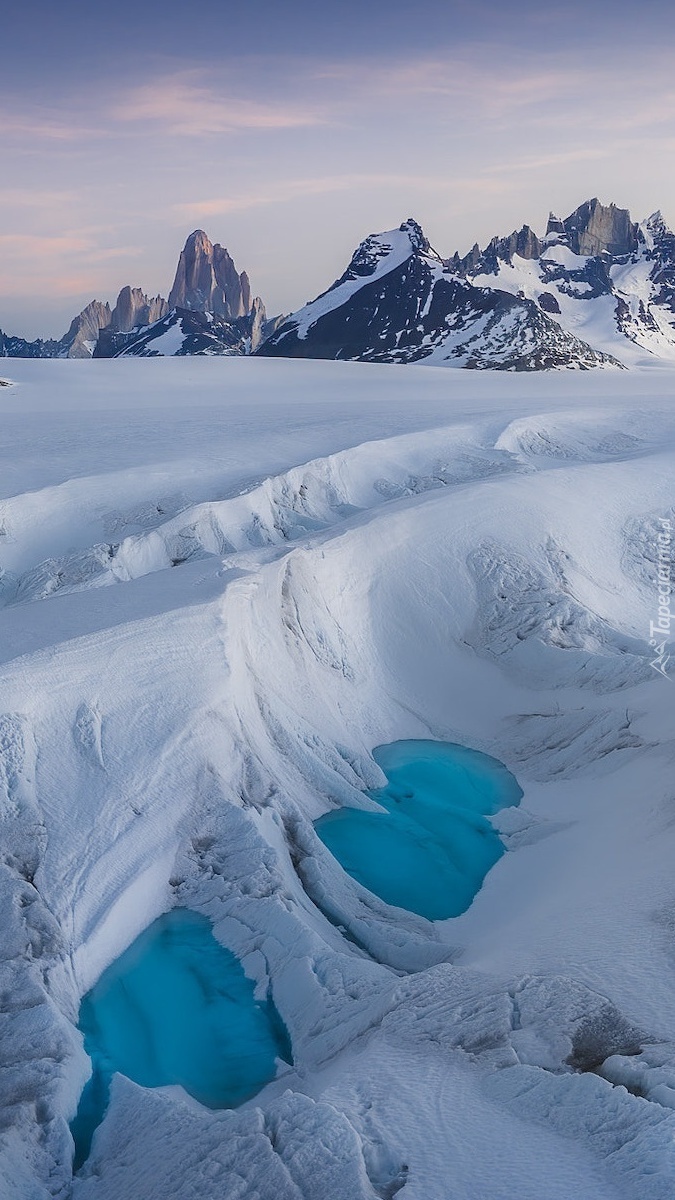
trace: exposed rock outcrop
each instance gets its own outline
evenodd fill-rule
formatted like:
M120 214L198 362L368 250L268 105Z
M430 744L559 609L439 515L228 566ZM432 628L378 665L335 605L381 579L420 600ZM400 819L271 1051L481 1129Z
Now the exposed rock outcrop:
M446 270L478 287L505 290L521 299L532 299L570 334L583 335L596 349L615 355L625 363L645 361L644 354L675 360L675 237L659 212L640 224L632 221L629 211L593 198L583 203L564 220L551 212L544 240L540 240L526 227L506 238L493 238L482 252L474 248L462 258L457 253L446 264ZM607 319L613 308L613 322Z
M526 261L539 259L547 246L559 242L565 244L577 255L584 257L596 257L604 255L619 257L633 254L638 249L638 225L631 220L629 211L612 204L604 206L595 198L585 202L564 220L553 213L549 214L545 238L541 240L528 225L503 238L493 237L482 252L476 243L463 258L457 252L445 263L452 271L465 277L472 277L479 274L497 274L501 263L511 264L515 255Z
M514 231L506 237L500 238L494 237L482 253L477 242L463 259L457 252L450 259L446 260L446 266L454 273L466 277L476 273L479 269L485 273L497 273L501 262L511 263L515 255L526 260L538 259L545 245L526 223L519 231Z
M0 357L90 357L114 357L119 355L256 354L318 358L353 358L377 362L424 362L514 370L536 370L554 366L642 365L650 356L675 361L675 237L659 212L638 225L627 210L594 198L584 202L566 218L550 213L544 238L526 224L504 237L493 237L483 249L476 243L466 255L442 259L431 247L421 227L411 219L385 234L372 234L361 243L341 277L299 312L268 321L261 299L252 297L247 272L239 273L229 252L199 229L190 234L182 251L168 300L147 296L139 287L123 287L114 307L93 300L74 320L62 339L29 341L0 333Z
M0 330L0 357L7 358L51 358L58 357L60 342L55 339L40 339L30 340L14 335L7 334Z
M94 299L74 318L67 332L60 341L61 350L56 357L79 358L91 358L101 330L108 327L111 320L111 310L109 304Z
M651 279L655 293L655 302L675 315L675 235L668 227L660 211L657 211L646 220L642 229L645 247L645 255L652 264Z
M246 315L251 309L250 283L246 272L238 273L233 260L226 249L218 244L213 244L203 230L196 230L189 236L181 253L173 285L169 294L168 307L211 313L233 319Z
M101 330L109 326L111 318L111 311L108 304L94 299L74 318L67 332L59 339L36 339L32 341L23 338L4 334L0 329L0 357L39 358L91 358Z
M265 308L261 298L255 297L251 310L251 340L250 347L252 352L256 350L262 343L266 335L266 331L267 321Z
M141 357L227 356L248 354L264 339L268 327L262 302L256 297L250 313L236 319L179 308L170 310L167 314L147 328L135 328L129 332L116 332L110 327L102 332L94 353L94 358Z
M551 235L563 235L565 231L564 221L556 214L550 211L548 219L546 233L547 238Z
M534 302L495 288L477 288L452 273L429 244L418 224L410 219L395 230L369 236L357 249L346 271L326 292L286 319L256 350L258 355L300 358L348 359L372 362L409 363L416 362L479 369L527 371L558 367L585 369L618 363L607 356L565 331ZM533 245L527 232L521 231L523 248Z
M111 315L110 328L115 332L128 332L135 328L148 326L163 317L169 311L167 301L161 296L150 298L139 288L126 286L120 292Z
M615 257L629 255L637 249L638 243L637 235L638 225L632 222L628 210L619 208L613 204L603 206L596 197L580 206L563 222L564 232L567 236L569 246L577 255L590 256L605 254Z

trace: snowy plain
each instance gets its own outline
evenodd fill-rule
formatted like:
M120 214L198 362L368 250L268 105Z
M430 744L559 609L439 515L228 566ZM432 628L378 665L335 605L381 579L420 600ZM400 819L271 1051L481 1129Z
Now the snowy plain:
M8 361L2 372L0 454L0 1194L4 1200L392 1200L622 1200L671 1200L675 1187L675 681L654 671L648 631L659 610L655 573L658 531L675 524L675 370L662 364L649 370L511 374L273 359L201 358L94 361ZM173 904L203 912L284 1020L295 1059L258 1096L234 1112L209 1112L177 1089L144 1089L119 1075L88 1161L73 1182L69 1125L89 1068L75 1024L80 998L141 930ZM372 748L405 737L458 742L500 758L525 790L521 805L494 818L507 847L466 914L438 923L389 907L345 874L320 841L311 822L340 804L373 807L364 790L383 784Z

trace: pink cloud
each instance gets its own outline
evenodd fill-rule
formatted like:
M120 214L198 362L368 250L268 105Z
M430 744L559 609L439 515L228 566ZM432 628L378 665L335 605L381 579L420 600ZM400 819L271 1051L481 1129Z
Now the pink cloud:
M257 190L191 201L175 205L173 209L180 222L200 222L212 217L223 216L261 206L272 206L302 198L356 191L381 190L386 193L396 189L407 190L412 182L408 173L374 173L349 174L277 181ZM467 197L498 195L510 189L513 184L491 173L470 176L425 175L415 174L415 191L445 196L450 211L467 203ZM401 220L411 214L401 211Z
M0 188L0 206L11 207L44 209L48 210L60 205L71 205L78 199L78 193L73 191L54 189L38 189L10 187L8 188Z
M23 139L30 139L63 142L68 142L91 136L99 131L85 128L76 122L72 122L65 117L57 119L38 112L21 114L8 112L0 112L0 136L19 136Z
M366 99L403 108L418 101L439 102L434 115L449 119L468 110L473 120L495 119L558 120L567 124L583 110L586 120L605 115L614 128L640 126L672 119L675 97L672 88L672 60L656 46L649 52L649 70L642 57L622 70L623 89L630 91L631 101L625 112L616 112L616 63L610 59L605 63L543 48L535 63L521 56L504 57L503 49L486 43L481 46L466 46L461 59L443 58L422 58L384 62L365 58L353 61L319 64L313 76L323 86L338 85L345 97L345 105L362 106Z
M35 261L44 260L45 257L52 257L79 252L89 249L91 244L89 240L82 237L65 234L57 236L44 236L28 234L0 234L0 246L5 254L9 253L22 260Z
M46 292L53 296L65 297L91 291L92 295L100 293L102 283L100 265L112 261L128 259L136 262L140 248L131 246L100 248L93 237L67 233L59 236L47 236L27 234L0 234L0 254L2 261L2 271L0 275L0 294L17 297L33 296Z
M134 90L112 109L112 116L122 122L142 122L153 121L165 126L169 133L188 136L236 132L240 130L268 130L304 127L321 124L324 120L316 107L263 102L230 94L198 81L204 76L199 71L186 71L158 79Z

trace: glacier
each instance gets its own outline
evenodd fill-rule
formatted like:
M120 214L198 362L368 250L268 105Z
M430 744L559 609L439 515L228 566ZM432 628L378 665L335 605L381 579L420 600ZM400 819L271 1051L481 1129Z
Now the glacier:
M659 532L675 523L675 373L665 362L627 371L520 375L343 362L209 358L74 361L8 360L3 368L0 525L0 995L0 1194L8 1200L360 1200L469 1200L670 1199L675 1161L675 997L672 785L675 697L666 651L659 674L649 632L661 606L655 582ZM76 1022L82 998L155 919L180 907L209 919L217 941L239 960L259 1002L269 999L288 1033L293 1056L257 1094L232 1110L210 1111L178 1086L149 1088L118 1072L88 1159L73 1177L71 1122L92 1069ZM465 913L436 922L384 902L344 872L317 835L313 822L343 807L372 808L368 794L386 785L372 749L401 740L448 741L502 761L524 790L522 800L490 817L505 847Z

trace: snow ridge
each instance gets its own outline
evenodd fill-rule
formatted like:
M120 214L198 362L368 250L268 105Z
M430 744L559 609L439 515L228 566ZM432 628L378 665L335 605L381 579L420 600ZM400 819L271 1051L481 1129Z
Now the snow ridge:
M201 412L202 459L188 445L194 390L187 363L91 363L120 402L97 414L78 475L70 451L92 399L91 377L67 385L83 411L60 412L48 426L51 460L35 462L36 411L9 420L5 463L16 494L3 500L2 563L6 570L0 727L0 975L5 1023L0 1080L0 1187L9 1200L212 1200L434 1197L450 1176L458 1195L670 1200L673 1170L675 1005L671 971L673 826L671 685L649 668L655 531L671 511L675 427L671 378L637 373L552 378L548 401L535 380L390 370L369 365L322 365L324 387L359 399L323 409L313 426L299 395L317 388L317 364L220 359L197 364L213 388L211 417ZM176 1089L146 1090L118 1075L88 1163L73 1181L68 1126L89 1067L74 1023L80 996L152 918L176 903L201 911L285 1021L294 1059L263 1092L236 1112L209 1113ZM372 747L405 737L439 737L493 753L515 772L525 791L522 806L496 822L507 849L463 917L437 924L386 905L344 873L314 833L314 819L340 805L375 806L365 792L383 783ZM58 387L54 364L24 364L16 390L26 406ZM129 399L150 409L145 441L130 427ZM182 407L167 405L167 369L184 373ZM100 525L126 531L136 525L101 554ZM46 536L59 551L46 567Z

